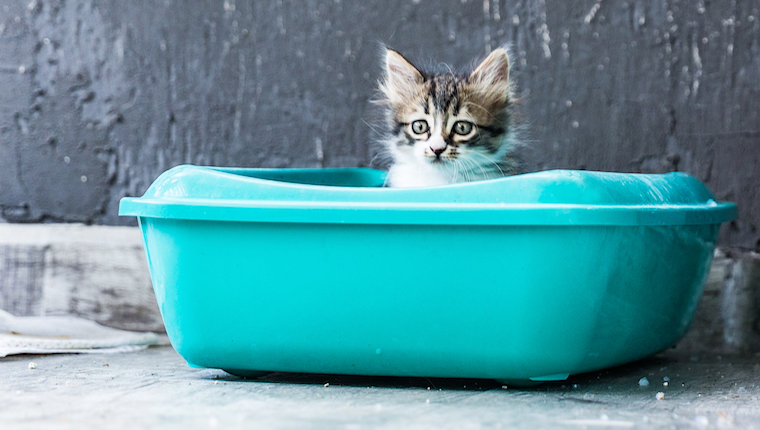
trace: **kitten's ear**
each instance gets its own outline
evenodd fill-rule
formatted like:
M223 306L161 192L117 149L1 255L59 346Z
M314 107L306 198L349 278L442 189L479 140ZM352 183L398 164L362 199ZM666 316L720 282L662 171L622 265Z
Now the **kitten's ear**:
M408 61L400 54L392 49L386 48L385 59L385 80L383 84L383 90L392 102L398 100L398 98L405 98L415 94L415 88L424 81L422 74Z
M511 94L511 85L509 81L509 58L507 52L504 48L499 48L495 50L479 65L475 69L470 75L468 80L477 99L479 104L489 110L501 109L508 105Z
M509 78L509 67L510 65L508 53L504 48L498 48L489 54L483 62L477 66L470 76L470 81L475 83L492 84L507 83Z

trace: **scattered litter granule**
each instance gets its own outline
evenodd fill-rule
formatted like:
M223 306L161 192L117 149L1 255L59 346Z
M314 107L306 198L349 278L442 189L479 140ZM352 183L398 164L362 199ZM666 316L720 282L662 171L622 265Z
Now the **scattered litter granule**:
M665 395L664 394L663 392L658 392L655 397L656 397L657 400L664 400Z
M639 385L643 387L648 386L649 386L649 381L646 377L642 377L638 382Z
M28 366L29 369L36 369L37 367L36 363L32 362L30 362Z

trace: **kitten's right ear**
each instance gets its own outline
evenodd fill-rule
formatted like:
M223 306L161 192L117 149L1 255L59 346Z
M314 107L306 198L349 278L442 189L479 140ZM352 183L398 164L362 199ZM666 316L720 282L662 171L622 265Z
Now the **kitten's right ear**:
M475 69L470 76L470 81L486 84L506 84L509 79L509 70L510 66L509 57L506 48L500 47L490 53Z
M414 89L424 81L422 74L408 61L399 53L389 48L386 48L385 59L385 79L383 85L383 90L388 98L392 101L398 97L404 98L415 93Z
M475 69L470 75L468 79L473 88L473 92L477 95L480 105L490 110L503 108L509 101L511 90L511 86L509 80L509 56L505 48L497 48L488 55Z

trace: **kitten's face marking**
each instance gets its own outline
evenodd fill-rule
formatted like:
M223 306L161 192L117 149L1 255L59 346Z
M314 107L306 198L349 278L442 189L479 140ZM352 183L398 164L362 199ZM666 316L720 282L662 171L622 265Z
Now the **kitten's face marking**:
M381 86L389 110L387 119L391 128L391 137L387 143L396 163L419 166L421 170L430 169L449 178L446 182L457 182L505 175L499 163L506 153L505 136L509 128L511 97L511 90L509 82L509 60L505 50L499 49L493 52L470 74L457 74L452 72L433 74L421 72L394 50L387 49L386 54L386 74Z

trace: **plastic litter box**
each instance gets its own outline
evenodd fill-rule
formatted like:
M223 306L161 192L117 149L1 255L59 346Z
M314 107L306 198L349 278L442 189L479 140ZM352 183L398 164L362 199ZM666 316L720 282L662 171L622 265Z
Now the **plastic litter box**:
M684 173L655 175L556 170L470 183L411 189L383 188L384 172L370 169L244 169L179 166L162 174L141 198L123 198L119 215L138 217L157 301L172 345L193 367L221 368L233 374L252 377L269 371L399 376L488 378L512 382L550 381L643 358L674 345L688 330L704 287L721 223L736 218L736 205L718 201L700 181Z

